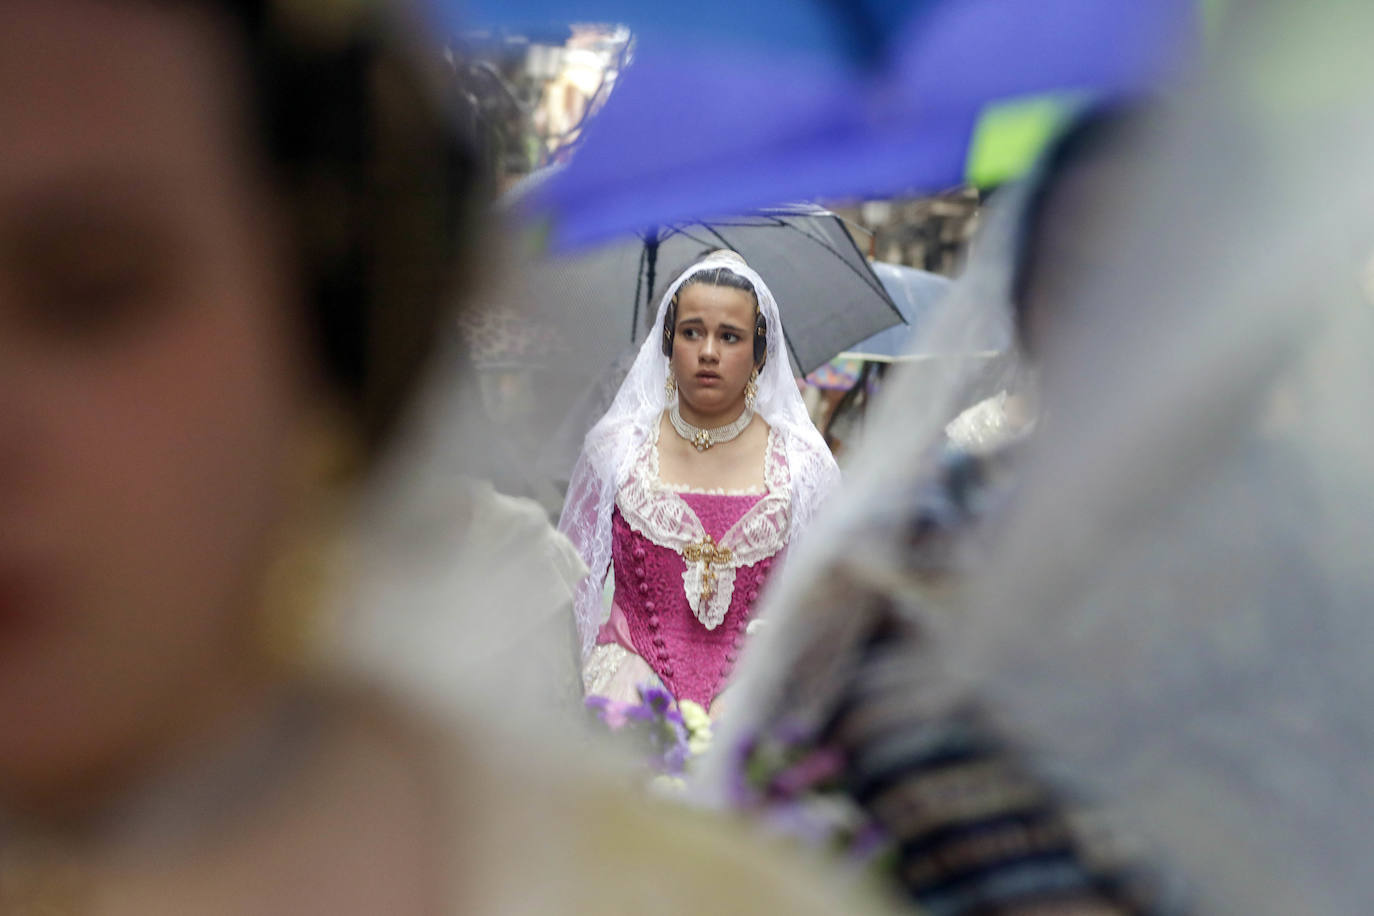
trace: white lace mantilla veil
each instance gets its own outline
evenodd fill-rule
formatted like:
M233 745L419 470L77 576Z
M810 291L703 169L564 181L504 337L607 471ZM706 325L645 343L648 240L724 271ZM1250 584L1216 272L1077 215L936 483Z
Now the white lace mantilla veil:
M976 695L1052 779L1104 804L1104 817L1180 878L1189 911L1215 914L1374 913L1374 765L1374 423L1374 311L1369 270L1374 247L1374 75L1364 42L1374 26L1370 5L1332 2L1301 9L1282 3L1257 4L1229 28L1207 85L1182 97L1143 142L1137 183L1123 190L1128 205L1104 208L1097 228L1100 244L1125 256L1075 290L1044 359L1045 418L1018 472L1018 497L998 526L997 547L963 593L961 625L937 633L953 688ZM891 423L898 415L920 425L916 392L896 385L839 499L771 596L780 616L812 586L862 565L849 536L883 513L886 488L917 456L922 433ZM735 708L767 700L766 685L744 681ZM790 615L771 637L805 641L804 622Z
M655 323L608 410L587 435L571 481L558 528L575 543L592 574L579 585L575 599L576 620L584 661L592 650L603 615L603 584L611 563L611 520L617 493L624 484L637 453L656 428L667 405L666 383L669 359L661 350L662 327L668 303L687 280L701 272L725 268L751 281L757 294L759 308L767 322L766 362L759 379L755 410L783 439L791 480L791 535L793 543L805 533L822 501L839 484L839 470L818 430L813 425L790 370L779 307L765 281L734 252L715 252L690 267L669 286L659 303Z

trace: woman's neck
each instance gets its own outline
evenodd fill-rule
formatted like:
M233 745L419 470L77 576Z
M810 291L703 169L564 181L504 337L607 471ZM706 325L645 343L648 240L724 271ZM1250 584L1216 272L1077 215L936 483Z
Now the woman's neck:
M739 418L744 412L746 408L745 398L741 396L738 400L722 410L711 412L698 411L680 397L678 403L678 410L682 419L693 426L705 429L714 429L730 424Z

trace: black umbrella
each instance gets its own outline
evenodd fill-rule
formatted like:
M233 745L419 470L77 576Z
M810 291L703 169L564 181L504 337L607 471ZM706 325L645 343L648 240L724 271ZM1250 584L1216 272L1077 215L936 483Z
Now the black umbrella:
M837 214L815 206L790 206L734 217L655 228L615 244L542 259L526 268L515 293L523 300L521 310L532 319L559 327L569 352L579 359L606 366L647 334L663 291L678 274L710 249L726 248L738 251L769 285L778 302L783 321L786 345L797 374L805 374L859 341L904 320Z
M494 305L513 316L517 340L506 340L522 357L504 368L521 365L535 393L524 421L540 467L526 474L564 482L581 446L584 434L608 407L641 342L651 330L660 297L675 277L708 250L726 248L738 251L768 284L779 304L787 349L795 372L801 376L878 331L903 323L901 314L836 214L815 206L790 206L736 217L660 227L614 244L570 253L529 259L507 275Z

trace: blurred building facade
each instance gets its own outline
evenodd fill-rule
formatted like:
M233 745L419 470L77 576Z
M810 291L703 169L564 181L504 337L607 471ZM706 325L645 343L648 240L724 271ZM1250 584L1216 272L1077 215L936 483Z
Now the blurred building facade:
M479 32L465 34L452 41L446 53L460 101L501 190L509 187L533 171L567 158L576 147L587 122L606 101L620 74L630 62L633 46L630 31L623 26L578 25L526 34Z

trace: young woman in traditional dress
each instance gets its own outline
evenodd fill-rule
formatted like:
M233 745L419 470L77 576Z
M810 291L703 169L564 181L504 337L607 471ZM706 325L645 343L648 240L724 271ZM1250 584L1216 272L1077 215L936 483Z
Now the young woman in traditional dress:
M803 530L838 480L837 466L810 420L788 364L778 306L763 279L736 252L716 250L688 268L669 288L660 302L655 330L644 344L608 412L588 434L559 527L578 547L591 572L575 599L587 693L631 702L643 685L663 685L674 697L710 708L728 682L745 643L759 594L790 541ZM608 613L603 598L605 580L612 574L614 589Z

